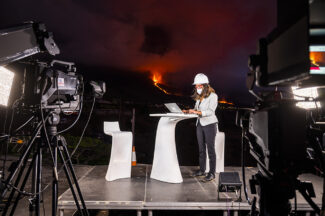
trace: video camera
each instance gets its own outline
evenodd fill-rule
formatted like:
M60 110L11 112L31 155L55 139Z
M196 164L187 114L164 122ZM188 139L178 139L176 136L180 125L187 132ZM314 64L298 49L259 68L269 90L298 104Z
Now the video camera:
M322 89L325 83L325 1L321 0L307 1L277 0L278 17L277 27L266 37L259 40L259 46L257 54L251 55L248 63L250 71L247 75L246 83L249 90L256 98L254 110L241 112L241 120L240 125L243 130L243 141L249 148L250 153L256 161L259 172L251 179L250 184L252 193L257 192L255 186L259 185L259 193L260 215L287 215L291 213L291 205L288 201L294 197L297 189L314 209L316 213L320 213L320 208L310 199L315 195L311 183L301 182L297 179L298 175L308 172L314 172L314 166L325 172L325 168L322 141L324 130L320 124L324 117L321 108L324 101ZM262 87L275 87L274 91L268 92ZM257 94L254 90L255 86L261 87ZM325 199L323 199L322 210L325 210Z
M4 71L3 76L10 77L11 82L0 83L0 93L4 95L7 100L1 104L7 105L13 76L10 71L2 66L8 66L24 72L21 100L20 101L25 108L36 108L51 109L62 112L72 112L80 110L80 101L85 89L82 76L76 73L76 68L74 63L55 60L51 60L47 62L42 62L34 59L28 58L39 53L49 54L53 56L59 54L60 51L53 39L52 33L47 31L45 25L41 23L29 22L11 27L6 29L0 30L0 42L1 46L0 53L0 75ZM90 84L93 92L91 94L98 98L102 97L106 90L105 82L97 82L91 81Z
M42 105L42 109L50 109L65 112L69 112L78 111L80 108L80 101L83 94L83 77L77 74L74 63L54 60L49 63L43 62L28 62L22 63L27 73L24 74L24 79L25 86L23 99L22 103L28 108L39 107L38 105Z
M20 25L0 30L0 105L8 106L8 101L14 77L14 73L10 69L23 72L23 78L20 87L20 97L13 102L10 106L12 109L12 117L8 132L9 133L4 135L8 143L12 135L11 130L15 109L18 108L24 111L31 111L32 115L29 119L15 130L14 135L28 124L30 127L28 133L30 137L29 141L23 146L24 148L18 160L12 164L8 177L5 180L4 175L0 176L0 204L6 203L4 207L0 209L5 216L10 209L10 215L14 214L17 205L22 195L31 197L29 206L30 216L35 211L37 215L40 211L40 203L42 199L41 192L42 176L41 172L43 153L42 149L48 150L51 157L53 169L52 194L52 215L56 215L57 205L58 178L57 157L59 156L64 166L65 175L72 191L76 186L79 199L74 197L77 208L82 215L89 215L76 178L65 138L61 134L72 128L79 119L82 109L85 90L90 89L89 93L92 97L92 105L88 118L78 142L72 154L76 151L81 141L92 114L96 99L102 97L106 91L106 86L104 82L89 81L89 88L85 87L83 77L76 73L76 68L74 63L56 60L40 61L40 57L33 56L39 53L49 54L53 56L59 54L59 50L53 39L52 34L46 30L45 25L41 23L28 22ZM60 123L60 114L74 113L78 111L78 116L72 124L59 132L57 127ZM32 168L37 171L33 173L32 182L33 188L31 193L24 193L25 182L31 173ZM24 171L30 156L33 158L29 165L28 171ZM23 175L25 172L24 183L20 182ZM7 193L11 189L9 197L6 197ZM78 205L80 200L83 209ZM15 196L14 205L12 201ZM12 209L8 208L13 204ZM14 196L17 191L18 195Z

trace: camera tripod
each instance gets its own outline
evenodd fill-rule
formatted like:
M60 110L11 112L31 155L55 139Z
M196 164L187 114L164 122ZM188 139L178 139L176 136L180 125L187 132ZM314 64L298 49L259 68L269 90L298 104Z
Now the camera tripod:
M12 189L2 213L3 216L7 215L7 213L12 202L16 191L18 191L18 193L12 207L9 215L13 216L19 201L23 195L31 196L29 207L29 215L33 215L40 216L40 205L43 200L42 193L45 190L41 188L42 178L42 170L43 150L50 148L52 156L53 162L52 196L52 215L55 216L57 212L58 194L58 186L57 157L59 156L63 164L63 169L78 210L81 215L89 215L76 177L68 150L66 141L64 137L57 134L57 125L59 124L60 120L59 114L55 112L50 112L40 121L38 121L30 139L19 159L16 163L15 169L11 171L5 183L6 187L1 193L1 197L3 200L10 186ZM24 188L32 171L32 193L24 192ZM23 175L30 155L32 155L32 159L23 178ZM82 206L82 210L77 196L78 195ZM14 184L11 183L17 174ZM34 119L40 119L39 115ZM74 189L73 182L74 182L76 190Z

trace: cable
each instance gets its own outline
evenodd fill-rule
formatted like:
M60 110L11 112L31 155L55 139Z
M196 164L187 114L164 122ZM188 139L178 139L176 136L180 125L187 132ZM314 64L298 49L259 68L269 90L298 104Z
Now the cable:
M86 129L91 118L91 114L92 115L95 102L96 98L94 96L93 101L90 113L88 119L81 135L77 145L76 146L73 151L70 155L70 156L71 157L66 160L62 162L65 163L69 160L71 160L71 158L78 148L78 147L80 144ZM44 189L39 192L39 193L43 192L48 189L50 185L51 185L53 184L49 184L43 188ZM58 176L63 170L63 166L64 168L63 164L58 171Z
M7 186L9 186L22 195L25 196L33 197L39 194L43 194L43 193L47 188L49 186L46 186L42 189L44 190L42 190L37 193L33 193L25 191L21 191L18 187L14 186L13 184L9 182L7 183L4 179L0 179L0 181L6 185ZM50 185L52 184L47 184Z
M245 133L244 128L242 121L243 121L242 119L243 117L240 118L239 124L242 130L241 137L241 150L242 156L241 160L242 174L243 186L245 197L249 204L250 206L252 203L248 196L246 183L245 170L245 151L244 153L245 145L244 141L245 137ZM239 113L237 110L236 119L239 114ZM237 120L236 121L237 123Z
M78 143L71 154L69 159L68 159L69 161L78 148L84 135L86 129L88 125L92 115L96 99L94 96L90 113L85 126L78 142ZM54 158L52 150L50 147L50 144L46 129L45 125L45 121L43 113L42 100L40 106L42 121L43 127L46 138L47 144L49 145L49 149L52 159L54 165ZM8 182L7 185L8 185L23 195L28 196L34 196L40 193L42 193L52 184L49 184L46 186L38 193L32 194L34 193L29 193L25 191L21 191L13 185L12 184ZM58 132L61 133L68 130L72 127L74 126L74 125L78 120L80 116L80 114L79 114L75 122L70 126L62 131ZM58 174L62 172L63 168L63 166L62 166L59 171ZM44 92L44 87L42 90L42 96ZM80 103L81 108L80 109L82 109L82 104ZM82 95L84 91L84 87L83 85L83 90ZM45 80L45 87L47 81ZM83 101L83 95L82 97L82 103ZM24 125L27 124L26 122ZM2 178L1 181L3 181ZM65 160L64 163L66 162ZM81 110L80 111L81 114Z
M79 113L76 119L70 126L65 129L61 130L62 131L57 132L58 135L67 131L71 129L78 121L81 115L83 107L83 101L84 87L84 83L82 83L82 96L81 94L79 105L80 103L80 108Z
M14 131L14 135L16 133L23 128L31 121L36 117L34 116L31 117L24 123L16 129Z
M5 151L3 165L3 177L6 175L4 175L5 173L5 168L7 160L8 149L10 140L11 132L12 125L14 117L15 111L15 103L19 101L17 100L13 103L12 108L12 113L10 122L8 130L8 135L9 135L6 142Z
M55 174L55 176L59 176L57 174L57 169L54 164L55 164L55 160L53 152L51 146L51 144L48 137L47 131L45 127L45 123L42 109L41 107L41 114L42 118L43 128L45 134L46 140L46 144L47 142L48 147L51 157L53 165L53 171ZM42 108L42 103L41 106Z
M6 126L8 114L8 109L6 109L5 116L5 118L3 126L3 134L6 134Z
M33 193L25 191L21 191L18 187L14 186L10 181L8 182L3 179L0 179L1 183L2 181L6 187L8 186L10 187L22 195L25 196L33 197L42 193L46 190L48 186L44 187L42 190L37 193ZM44 127L45 119L42 112L42 107L41 109L42 120L41 124L44 126L42 126L46 134L47 134L45 129ZM49 113L46 117L46 121L47 120L50 114ZM53 159L55 157L52 157L52 158ZM52 156L54 155L50 155ZM51 152L51 149L50 150Z
M43 215L45 216L46 214L45 207L44 196L44 192L43 194L44 190L41 190L41 196L42 194L41 198L42 196L42 202L43 206L42 204L43 210ZM42 182L41 183L42 185Z
M53 163L54 165L55 163L55 161L53 152L51 148L51 144L48 136L45 124L43 112L42 99L41 97L40 104L40 108L42 120L44 133L45 133L46 140L49 148L50 153ZM45 88L43 88L47 85L47 81L45 78L44 83L44 85L42 89L42 94L40 95L43 95L45 90ZM58 79L57 81L57 94L58 92ZM60 104L60 101L59 103L60 111L62 111ZM53 167L54 168L54 172L57 173L57 170ZM86 126L87 128L87 123ZM95 97L93 98L95 99ZM95 100L93 101L95 102ZM94 103L93 104L94 106ZM90 115L91 117L91 114ZM90 118L89 119L90 121Z
M78 148L84 135L86 129L88 125L92 115L96 99L94 96L90 113L85 126L78 142L78 143L71 154L69 159L68 159L69 161ZM43 188L40 192L36 193L31 193L24 191L20 191L19 188L16 187L9 182L7 183L2 179L0 180L6 184L6 185L11 187L19 193L26 196L34 196L38 194L42 193L52 184L49 184ZM50 143L46 129L45 125L45 121L43 113L42 101L41 100L40 108L42 121L44 133L45 133L47 144L49 145L49 149L53 163L54 165L54 158L52 150L50 147ZM78 121L76 120L72 125L66 129L62 130L65 131L71 128L77 122ZM58 172L59 174L63 169L63 165ZM26 121L21 127L26 125L27 123ZM43 96L44 90L44 89L43 87L42 94ZM45 87L47 81L45 81ZM83 102L83 98L82 96L82 100ZM79 120L79 114L77 120L78 118ZM81 104L80 104L81 106L83 105ZM61 133L63 132L61 131L60 131ZM65 160L64 163L66 162Z
M43 112L42 99L41 97L40 106L41 116L44 133L45 133L46 141L48 145L51 156L53 162L54 164L54 157L49 138L47 133L44 116ZM49 187L47 186L37 193L31 193L24 191L22 191L11 183L9 182L5 182L2 178L1 181L15 190L19 193L25 196L29 196L32 197L43 192ZM77 110L79 105L80 107L80 111L78 116L74 123L70 126L62 131L60 131L61 133L68 130L74 126L79 119L82 108L83 101L84 85L83 87L82 94L80 102L76 108L75 110ZM93 110L95 102L95 96L93 102L89 117L79 141L72 155L74 154L81 142L81 140L87 127L91 117ZM25 123L15 130L15 132L19 131L21 129L29 123L34 117L29 118ZM12 124L13 118L14 113L13 113L10 124L9 131L10 132ZM5 127L8 113L6 109L6 117L4 127L4 133L5 131ZM10 135L5 135L0 138L10 137L8 136ZM44 204L43 202L43 211L45 211ZM42 90L42 96L44 92L44 87ZM46 86L47 81L45 79L45 85L43 86ZM61 106L60 109L62 111Z
M80 109L77 117L75 121L68 127L56 133L59 134L63 133L71 129L78 121L81 115L83 107L83 101L80 101Z
M42 97L41 95L40 104L40 108L41 116L43 127L43 128L45 135L46 139L49 149L53 164L54 166L55 162L54 155L52 150L51 147L51 146L47 132L44 118L43 111ZM44 91L47 84L47 80L45 78L44 83L45 85L43 86L41 94L42 96L44 93Z
M67 112L62 112L64 115L69 116L71 115L78 110L81 105L81 103L79 102L76 108L72 111L71 110L71 114L65 113ZM82 81L82 90L80 98L80 102L83 98L84 92L84 84ZM77 93L77 89L75 94L78 95Z
M15 106L13 105L11 118L8 130L9 137L11 134L11 130L14 117L15 113Z
M16 191L21 194L25 196L29 196L31 197L36 195L36 194L24 191L22 191L17 187L13 185L13 184L9 182L7 183L5 180L1 179L0 180L0 181L6 185L7 186L9 186Z
M23 158L25 158L30 150L31 146L32 148L32 143L34 142L42 127L42 122L38 122L38 123L33 133L33 135L29 142L29 146L26 147L25 152L21 156L16 166L15 171L12 171L6 181L4 182L6 187L8 186L15 187L11 182L13 179L18 170L19 169L20 169L23 162ZM4 197L8 190L8 188L4 188L1 193L1 196ZM17 188L15 189L25 195L31 195L31 193L28 193L22 192ZM47 120L49 118L49 114L48 114L45 119ZM1 181L4 181L2 178Z
M3 163L3 169L2 167L3 175L3 179L5 175L5 168L7 160L8 148L10 140L12 124L13 122L15 112L16 104L20 99L16 99L18 100L15 100L11 107L12 111L11 115L11 119L9 125L8 131L8 135L6 143ZM8 113L6 109L6 111L6 116ZM7 115L6 117L6 122L7 120Z
M6 138L10 135L2 135L1 137L0 135L0 139Z
M242 148L242 158L241 162L242 170L242 174L243 186L245 197L249 204L250 206L252 203L249 197L248 196L246 183L245 168L245 164L244 166L245 161L244 146L245 148L244 141L245 137L244 136L244 131L243 131L242 132L241 146ZM242 131L243 129L242 127Z
M5 118L3 126L3 134L6 134L6 125L8 114L8 109L6 109L5 116ZM4 175L5 172L5 163L6 162L3 162L2 170L3 174ZM4 149L4 144L1 144L1 156L4 150L3 147ZM6 144L7 143L9 139L9 135L5 135L3 136L7 136L7 140ZM3 161L7 160L6 159L6 154L5 156L5 160ZM4 179L4 176L3 175L3 177Z
M78 148L84 135L86 129L88 125L91 118L91 117L94 107L96 99L96 96L95 98L94 96L93 101L90 113L87 121L82 133L78 142L78 143L75 148L72 152L70 156L71 157L72 157Z
M8 136L7 139L8 140L4 142L6 142L4 157L2 171L3 176L2 176L4 179L5 175L5 170L7 159L8 149L10 138L10 136Z

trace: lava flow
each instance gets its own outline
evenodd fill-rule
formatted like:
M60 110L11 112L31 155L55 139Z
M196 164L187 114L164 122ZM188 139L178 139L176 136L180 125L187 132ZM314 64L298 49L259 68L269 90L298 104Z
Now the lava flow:
M166 94L171 94L168 92L160 86L158 85L162 83L162 75L158 73L153 73L152 78L152 80L154 84L158 89L162 91Z

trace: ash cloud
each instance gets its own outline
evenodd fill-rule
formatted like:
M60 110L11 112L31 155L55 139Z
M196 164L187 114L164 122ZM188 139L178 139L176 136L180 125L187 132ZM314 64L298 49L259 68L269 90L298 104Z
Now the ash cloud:
M170 43L171 45L170 37L168 33L162 26L154 25L148 25L144 27L144 32L145 38L140 50L143 52L148 53L157 54L161 56L162 56L167 53L170 49Z
M54 32L54 38L62 52L60 59L71 61L82 64L113 67L131 71L148 71L162 74L165 83L169 85L186 86L191 85L194 75L200 72L205 73L209 76L212 85L222 94L231 97L235 94L240 94L244 91L245 75L247 71L247 59L249 54L255 53L257 40L271 31L275 27L276 5L274 0L249 0L245 1L237 0L204 0L200 1L184 0L141 0L137 1L129 0L120 1L116 0L79 1L75 0L36 0L26 1L13 0L3 2L0 11L0 27L29 20L35 20L44 22L49 30Z

